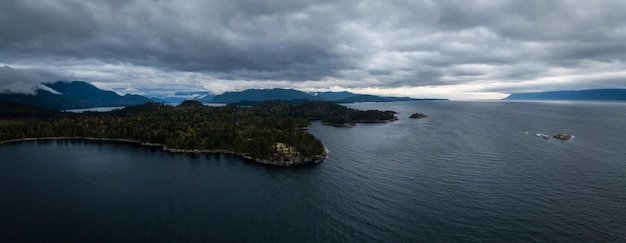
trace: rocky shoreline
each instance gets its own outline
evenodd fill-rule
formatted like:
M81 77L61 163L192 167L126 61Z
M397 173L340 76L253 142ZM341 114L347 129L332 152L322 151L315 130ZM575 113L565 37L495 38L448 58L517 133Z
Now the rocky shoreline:
M337 127L345 127L350 128L355 126L359 123L386 123L396 121L399 119L396 117L392 118L394 119L380 120L379 119L373 120L355 120L351 123L337 123L325 122L321 122L322 125L325 125Z
M307 157L295 156L286 157L280 156L275 156L270 159L257 158L246 155L244 153L221 149L184 149L170 148L163 144L143 142L137 140L117 138L107 138L85 137L42 137L40 138L31 138L13 139L2 141L0 141L0 145L2 144L29 141L52 140L76 140L99 141L107 141L139 144L143 146L156 147L160 147L165 151L173 153L201 153L224 154L232 154L248 160L251 160L255 162L268 165L283 166L313 164L318 164L328 157L328 153L326 151L321 154Z

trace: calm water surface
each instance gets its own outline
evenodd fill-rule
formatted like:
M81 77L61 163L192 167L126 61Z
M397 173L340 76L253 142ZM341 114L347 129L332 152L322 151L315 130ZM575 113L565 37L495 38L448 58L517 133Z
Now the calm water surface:
M320 138L330 152L330 157L319 165L293 168L278 168L257 164L228 155L167 153L158 149L120 143L62 140L13 143L0 146L0 241L171 241L359 242L472 241L483 242L524 241L599 242L626 242L626 103L538 102L396 102L392 103L364 103L350 105L360 109L390 109L400 112L398 121L384 124L361 124L352 128L337 128L315 124L310 132ZM573 134L574 138L567 141L541 139L536 133L554 134L562 132ZM429 118L416 120L407 118L413 112L427 113Z

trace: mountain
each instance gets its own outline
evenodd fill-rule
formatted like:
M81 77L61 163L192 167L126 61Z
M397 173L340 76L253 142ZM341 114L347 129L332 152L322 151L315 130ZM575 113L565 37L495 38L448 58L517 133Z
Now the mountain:
M505 100L626 100L626 89L592 89L588 90L566 91L532 92L534 93L518 93L512 94L505 98Z
M339 103L346 103L365 102L388 102L388 100L383 97L372 95L356 95L358 96L354 96L346 98L339 100L336 101Z
M406 97L384 97L372 95L357 95L355 96L354 96L339 100L336 100L336 102L341 103L345 103L366 102L388 102L403 101L407 101L424 100L422 99L417 99ZM437 99L429 99L432 100L439 100Z
M314 96L324 100L331 101L335 101L345 99L351 97L358 96L358 94L350 93L352 92L343 91L341 92L318 92L310 93Z
M209 103L214 96L211 92L207 91L178 91L173 94L161 95L155 95L148 97L152 100L158 103L179 104L186 100L194 100L199 101L203 103Z
M257 103L260 101L275 100L279 100L288 101L292 103L300 103L304 101L314 100L329 101L340 103L369 102L383 102L406 101L439 100L446 100L444 99L417 99L406 97L384 97L372 95L361 95L343 91L344 92L319 92L307 93L291 89L251 89L239 92L227 92L221 95L215 96L209 103L218 103L244 105L249 105Z
M308 94L304 92L291 89L285 89L275 88L273 89L250 89L239 92L227 92L221 95L215 96L211 101L211 103L223 103L227 104L232 103L236 103L244 101L254 101L277 100L282 100L286 101L295 100L320 100L312 95Z
M152 101L144 96L128 94L121 96L114 92L102 90L88 83L81 81L64 82L59 81L57 82L41 84L52 90L42 89L37 89L34 95L29 94L9 93L0 94L0 102L4 102L33 105L50 109L62 110L69 109L78 109L96 107L113 107L135 105L147 103Z

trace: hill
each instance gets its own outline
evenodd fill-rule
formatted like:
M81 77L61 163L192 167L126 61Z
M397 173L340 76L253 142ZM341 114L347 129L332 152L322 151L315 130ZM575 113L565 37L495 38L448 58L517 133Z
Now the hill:
M351 97L357 96L359 95L350 92L344 91L340 92L315 92L311 93L312 95L324 100L331 101L335 101L345 99Z
M244 101L252 101L254 102L270 100L281 100L285 101L296 100L318 100L318 98L304 92L299 91L291 89L285 89L275 88L273 89L250 89L239 92L227 92L221 95L215 96L211 101L211 103L221 103L225 104L232 103L236 103Z
M532 92L534 93L518 93L512 94L505 98L505 100L626 100L626 89L593 89L589 90L567 91Z
M252 105L263 101L276 100L288 101L291 103L301 103L307 101L331 101L339 103L370 102L383 102L406 101L437 100L444 100L442 99L417 99L406 97L385 97L373 95L364 95L356 94L344 91L342 92L321 92L307 93L291 89L279 89L251 89L239 92L227 92L221 95L215 96L209 103L237 104L240 105Z
M0 102L6 102L31 105L57 110L91 108L92 107L110 107L136 105L152 101L144 96L128 94L121 96L114 92L102 90L88 83L81 81L64 82L59 81L51 83L45 83L41 84L51 89L52 91L41 89L36 90L34 95L28 94L12 93L0 94Z
M345 103L366 102L386 102L405 101L409 101L424 100L422 99L417 99L406 97L384 97L372 95L358 95L354 96L335 101L341 103ZM439 100L437 99L429 99L432 100Z

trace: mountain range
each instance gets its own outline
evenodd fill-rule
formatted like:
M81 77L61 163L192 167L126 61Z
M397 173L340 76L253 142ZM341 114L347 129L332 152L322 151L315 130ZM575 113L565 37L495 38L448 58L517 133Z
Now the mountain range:
M418 99L406 97L389 97L381 96L356 94L344 91L342 92L316 92L308 93L291 89L285 89L275 88L273 89L251 89L238 92L227 92L221 95L218 95L213 98L210 103L220 103L224 104L241 103L249 104L261 101L272 100L280 100L298 102L313 100L326 101L330 101L340 103L371 102L383 102L406 101L433 100L445 100L443 99Z
M102 90L86 82L81 81L63 82L62 81L50 83L42 83L43 87L36 90L34 94L8 93L0 93L0 102L24 104L33 105L55 110L78 109L96 107L118 107L142 104L153 101L141 95L128 94L121 96L114 92Z
M143 104L148 102L169 103L180 103L185 100L194 100L205 103L252 105L259 102L269 100L281 100L296 103L307 101L330 101L340 103L369 102L416 101L425 100L446 100L444 99L418 99L406 97L391 97L357 94L345 91L339 92L304 92L292 89L283 89L279 88L269 89L252 89L236 92L227 92L217 96L207 91L180 91L168 96L154 97L149 98L139 95L128 94L119 96L116 92L102 90L84 81L73 81L69 82L57 81L58 82L43 83L33 94L11 93L0 93L0 102L33 105L56 110L79 109L97 107L119 107ZM562 91L534 92L530 93L513 93L503 100L626 100L626 89L590 89L588 90Z
M252 89L236 92L229 92L219 95L214 95L207 91L179 91L172 95L148 98L140 95L127 94L122 96L112 91L102 90L84 81L58 82L43 83L33 94L11 93L0 93L0 102L33 105L56 110L79 109L97 107L118 107L143 104L148 102L167 103L180 103L185 100L195 100L203 103L236 104L250 105L267 100L281 100L296 103L307 101L330 101L340 103L369 102L383 102L429 100L442 100L440 99L417 99L406 97L389 97L357 94L344 91L340 92L304 92L292 89L283 89L279 88L269 89Z
M194 100L199 101L203 103L208 103L212 100L215 95L208 91L179 91L172 94L156 96L149 96L150 99L159 103L177 104L181 103L186 100Z
M514 93L503 99L508 100L626 100L626 89L591 89L587 90L565 91L531 92L533 93Z

